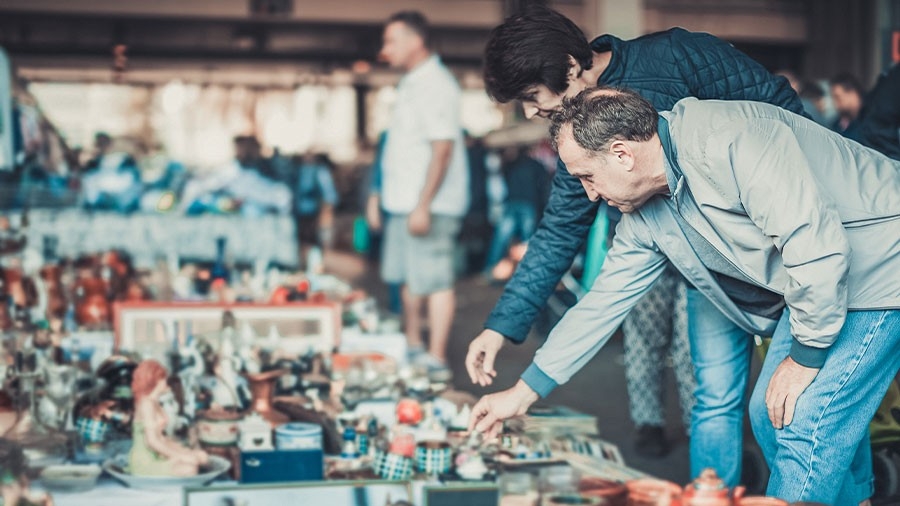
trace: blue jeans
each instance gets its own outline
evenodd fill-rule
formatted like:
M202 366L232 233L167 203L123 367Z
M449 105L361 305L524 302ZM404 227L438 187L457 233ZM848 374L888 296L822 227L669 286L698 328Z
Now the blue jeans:
M690 457L691 477L697 477L704 468L713 468L729 487L737 486L740 482L743 445L743 417L753 342L752 337L728 319L698 290L689 287L687 291L688 325L688 337L696 382L695 401L691 418Z
M788 356L792 341L787 309L778 325L750 402L750 417L753 430L771 470L767 494L792 502L805 501L845 506L854 506L873 494L872 460L868 435L869 425L900 365L900 310L849 311L845 323L816 378L798 399L792 423L779 431L772 427L765 404L765 394L771 377L780 363Z
M504 204L504 213L495 230L485 266L485 272L489 273L505 255L514 236L525 242L534 234L536 219L536 209L531 203L511 201Z

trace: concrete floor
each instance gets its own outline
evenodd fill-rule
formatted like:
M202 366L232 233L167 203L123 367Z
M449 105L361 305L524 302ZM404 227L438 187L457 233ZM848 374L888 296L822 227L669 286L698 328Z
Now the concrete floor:
M665 371L666 382L667 430L673 449L666 457L658 459L646 459L639 456L633 450L634 427L628 415L621 336L617 334L598 355L567 384L554 391L544 402L549 404L562 405L596 416L601 437L618 445L628 464L647 473L682 484L690 481L687 440L680 419L672 371ZM494 385L487 389L472 385L465 370L464 360L469 342L482 330L483 323L502 292L502 287L487 286L478 276L459 280L457 288L458 308L448 351L456 388L480 395L512 386L530 362L534 353L546 337L533 330L526 342L518 346L508 345L501 351L496 366L498 374ZM326 257L326 269L373 294L383 303L386 299L386 290L378 277L377 266L368 264L358 256L344 253L334 253Z

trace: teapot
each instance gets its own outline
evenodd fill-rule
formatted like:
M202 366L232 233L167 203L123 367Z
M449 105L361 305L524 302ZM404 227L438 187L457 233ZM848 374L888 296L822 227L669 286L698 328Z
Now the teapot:
M713 469L707 468L702 471L699 477L685 487L682 497L684 506L730 506L739 505L745 491L745 487L739 486L731 491Z

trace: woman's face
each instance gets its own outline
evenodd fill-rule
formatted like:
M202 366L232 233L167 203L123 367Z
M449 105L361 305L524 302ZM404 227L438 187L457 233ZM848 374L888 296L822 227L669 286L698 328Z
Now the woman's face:
M151 397L158 398L164 394L169 391L169 387L165 378L158 381L154 388L151 392Z

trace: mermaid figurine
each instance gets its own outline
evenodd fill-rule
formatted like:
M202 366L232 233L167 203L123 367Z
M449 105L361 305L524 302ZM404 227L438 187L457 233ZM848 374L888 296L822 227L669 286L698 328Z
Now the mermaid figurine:
M136 476L192 476L198 474L200 467L208 462L207 452L188 448L165 436L164 431L167 424L167 417L160 404L160 398L170 390L167 383L168 372L158 361L150 359L141 362L134 371L132 385L135 407L133 423L133 443L129 458L129 472Z

